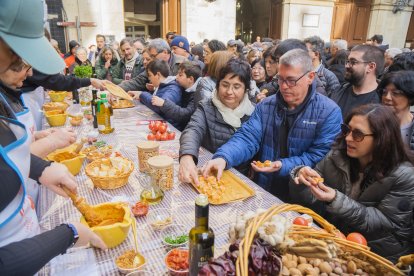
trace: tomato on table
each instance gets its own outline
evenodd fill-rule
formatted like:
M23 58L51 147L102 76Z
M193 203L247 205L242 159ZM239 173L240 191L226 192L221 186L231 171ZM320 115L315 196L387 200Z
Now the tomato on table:
M175 138L175 132L168 132L167 136L168 134L168 140L174 140Z
M153 141L156 140L155 135L151 133L149 135L148 133L147 140Z
M348 234L347 238L345 238L349 241L357 243L363 245L367 246L367 241L363 235L359 233L355 232Z
M166 124L161 124L158 129L158 131L162 134L163 134L167 131L167 127Z
M308 226L309 223L308 222L305 218L301 217L297 217L293 220L293 224L298 225L304 226Z

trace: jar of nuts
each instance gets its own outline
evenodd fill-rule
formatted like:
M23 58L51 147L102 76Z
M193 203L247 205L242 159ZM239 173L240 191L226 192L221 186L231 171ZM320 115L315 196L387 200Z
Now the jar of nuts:
M169 190L173 187L174 179L173 158L165 155L158 155L148 159L148 164L150 168L150 173L153 181L160 189L165 190Z
M142 172L149 172L149 170L148 159L159 154L159 143L154 141L144 141L139 143L138 143L137 147L138 151L138 155L139 171Z

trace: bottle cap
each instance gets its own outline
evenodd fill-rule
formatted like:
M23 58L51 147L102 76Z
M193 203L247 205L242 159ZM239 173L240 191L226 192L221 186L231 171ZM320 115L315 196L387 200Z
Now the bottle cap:
M196 198L195 202L197 206L198 205L201 206L205 206L209 204L208 198L207 195L203 194L199 194Z
M103 93L100 95L101 99L106 99L106 95L107 94Z

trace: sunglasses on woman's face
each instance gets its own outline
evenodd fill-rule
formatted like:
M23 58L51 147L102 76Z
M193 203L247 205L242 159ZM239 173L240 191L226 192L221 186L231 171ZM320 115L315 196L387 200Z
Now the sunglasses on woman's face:
M355 142L359 142L363 141L366 136L374 136L374 134L366 134L361 131L362 130L356 129L352 130L349 126L345 124L341 124L341 132L343 136L343 137L347 137L350 133L352 136L352 138Z

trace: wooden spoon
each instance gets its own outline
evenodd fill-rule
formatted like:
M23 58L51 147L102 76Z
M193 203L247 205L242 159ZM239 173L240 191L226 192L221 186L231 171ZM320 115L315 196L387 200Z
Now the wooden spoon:
M101 215L97 212L95 211L93 207L86 202L85 198L81 197L79 197L74 193L64 186L62 186L62 188L68 195L71 199L73 203L73 204L84 217L86 221L88 224L92 223L96 224L98 222L102 220Z

